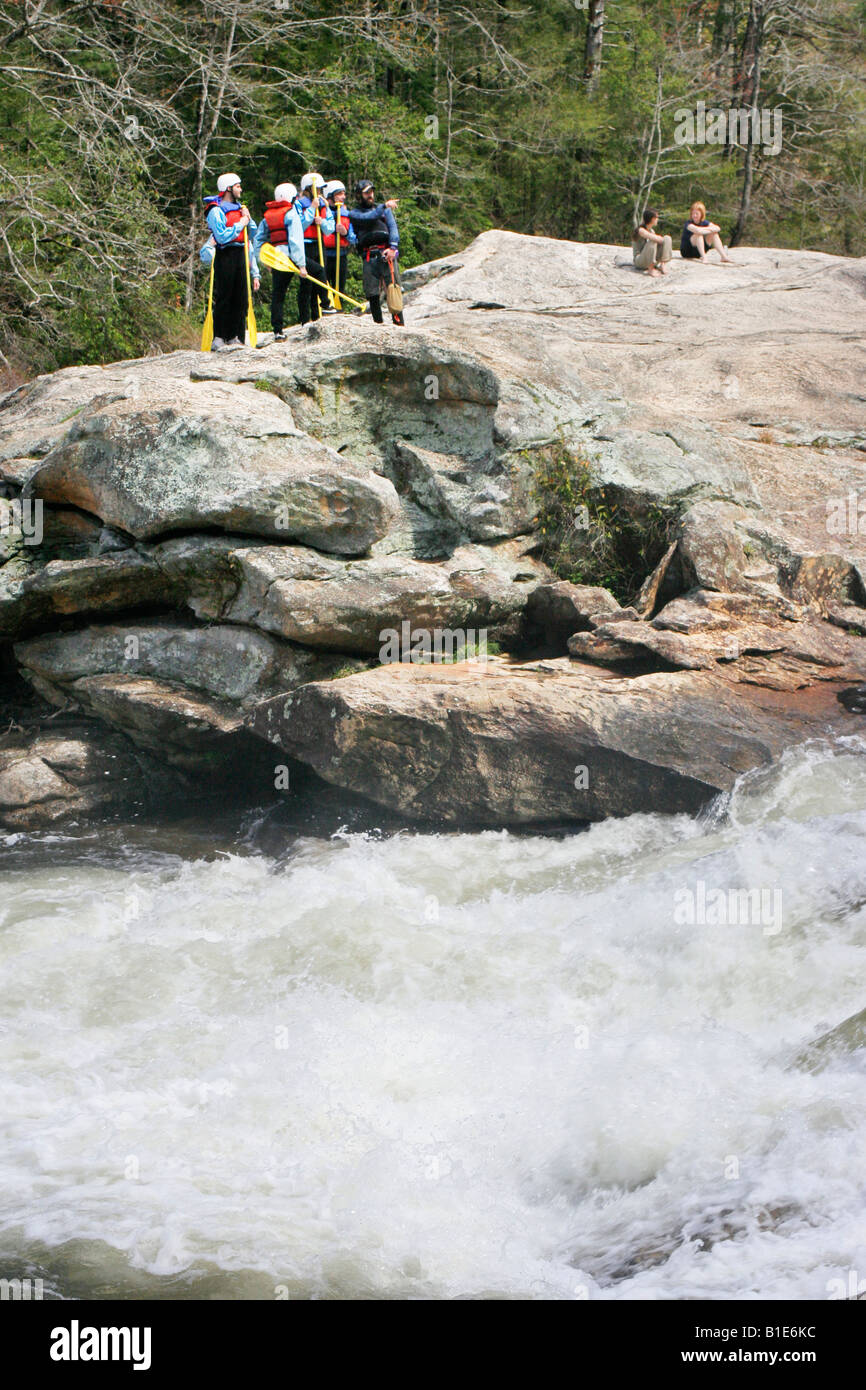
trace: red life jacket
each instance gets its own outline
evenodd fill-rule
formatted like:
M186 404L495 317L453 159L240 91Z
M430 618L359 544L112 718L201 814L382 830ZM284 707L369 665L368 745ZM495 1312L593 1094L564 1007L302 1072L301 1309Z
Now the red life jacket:
M284 221L286 212L292 207L292 202L285 200L279 201L269 200L265 206L264 219L267 224L270 242L276 245L288 243L288 236Z
M239 208L232 210L226 211L225 214L226 225L230 227L239 221L243 215L243 210ZM234 237L234 242L243 242L245 228L242 228L238 234Z
M226 226L231 226L238 222L243 214L241 208L225 211ZM206 216L212 208L221 205L221 195L210 195L204 199L205 213ZM241 229L239 233L234 237L233 241L225 244L230 245L236 242L242 243L244 238L244 229Z
M335 221L339 222L340 244L341 249L346 248L348 244L349 219L344 204L330 209L335 215ZM323 247L330 249L334 249L336 245L336 230L333 232L323 233Z
M318 241L318 234L320 229L314 221L304 228L303 235L306 240ZM322 213L321 203L324 201L319 193L318 200L317 212ZM310 200L310 205L312 205L312 199L308 193L307 196Z

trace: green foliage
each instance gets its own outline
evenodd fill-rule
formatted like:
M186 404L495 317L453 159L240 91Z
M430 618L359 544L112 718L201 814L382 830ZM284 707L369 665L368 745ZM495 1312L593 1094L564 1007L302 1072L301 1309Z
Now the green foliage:
M624 605L633 601L646 577L651 573L667 548L676 518L676 510L649 502L625 506L616 488L599 481L595 464L587 457L570 451L561 441L523 455L533 463L533 494L537 512L534 523L541 539L540 557L559 578L578 584L606 587Z
M351 186L360 175L373 178L381 196L398 196L402 266L446 255L491 226L585 241L628 243L634 206L650 199L675 237L693 198L700 197L728 233L736 221L745 180L742 149L675 145L676 109L735 104L749 5L735 0L608 0L599 81L584 79L587 12L570 0L531 5L472 0L455 7L437 0L307 0L227 6L218 0L118 0L70 5L67 0L41 0L40 6L0 8L0 173L4 179L4 276L0 278L0 357L13 377L74 362L103 361L196 342L208 287L196 253L207 235L200 200L227 166L241 172L247 203L257 220L275 185L312 167ZM783 111L786 137L780 155L756 152L748 241L859 255L866 207L866 10L862 0L829 0L822 6L775 0L760 68L760 106ZM347 293L363 299L359 257L349 258ZM255 310L261 328L269 327L267 276ZM286 300L288 322L297 321L294 286Z

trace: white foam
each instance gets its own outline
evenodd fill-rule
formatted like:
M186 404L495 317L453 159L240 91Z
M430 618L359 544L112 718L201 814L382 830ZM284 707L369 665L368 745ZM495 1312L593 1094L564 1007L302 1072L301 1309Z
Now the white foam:
M240 1291L250 1270L305 1294L331 1297L826 1298L828 1281L866 1267L860 1160L866 1138L866 1070L858 1053L814 1074L790 1065L802 1045L865 1005L866 761L853 750L811 750L787 761L774 777L743 779L720 820L636 816L563 840L495 833L304 841L283 867L264 857L147 861L132 872L72 866L6 874L0 911L0 966L7 984L1 1097L8 1137L0 1163L0 1225L6 1257L82 1240L154 1276L227 1270ZM769 936L759 923L684 925L675 919L676 892L700 881L711 887L780 887L782 929Z

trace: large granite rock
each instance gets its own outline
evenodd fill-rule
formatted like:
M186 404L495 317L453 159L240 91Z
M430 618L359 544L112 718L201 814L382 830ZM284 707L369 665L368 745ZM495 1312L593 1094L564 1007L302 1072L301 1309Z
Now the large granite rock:
M171 619L154 621L135 620L46 635L17 644L14 651L21 671L43 695L61 700L74 697L80 681L105 675L153 679L198 691L235 709L236 717L262 700L312 680L329 678L337 669L347 669L345 657L315 652L242 627L220 623L201 627Z
M253 730L278 744L282 752L309 764L323 779L365 795L416 819L483 825L577 822L641 811L694 813L746 771L768 764L793 743L849 728L829 686L781 701L774 692L736 687L707 671L662 673L624 680L562 659L512 667L501 661L459 666L390 665L334 683L313 683L263 704L249 719Z
M312 647L374 655L381 650L385 630L400 631L404 622L421 629L488 629L490 639L515 634L530 592L549 576L546 568L525 554L526 547L515 541L488 547L462 546L438 564L385 555L346 563L295 546L271 547L235 551L234 560L241 577L236 596L222 612L230 621L254 626Z
M23 486L23 497L78 508L101 518L104 522L142 539L179 531L217 529L307 543L340 554L360 554L385 533L398 508L392 484L297 429L289 406L270 393L212 383L195 385L187 381L140 396L86 406Z
M730 615L712 614L709 621L701 604L695 604L701 620L684 631L690 599L674 601L678 612L669 622L665 608L653 622L608 622L597 626L592 632L578 632L568 639L568 650L573 656L608 667L631 669L715 669L730 681L768 685L778 689L798 689L822 680L849 681L866 677L866 642L835 625L813 620L737 621Z
M138 755L189 769L230 768L269 738L339 785L373 795L402 814L490 824L577 820L642 808L688 811L800 738L860 730L859 699L836 699L863 683L866 622L866 423L863 344L855 330L866 289L866 262L803 252L738 249L733 268L675 263L665 281L635 274L628 250L487 232L458 254L409 272L406 328L340 316L293 332L289 342L217 357L188 352L43 376L0 399L0 647L16 640L22 665L38 688L119 730ZM575 520L575 574L607 574L596 552L613 511L653 545L634 545L623 593L557 580L538 559L548 541L536 532L537 472L573 455L582 477L561 503L586 502L595 524ZM507 650L551 657L525 666L392 667L345 675L379 653L382 631L486 628ZM44 533L36 545L15 522L16 503L44 503ZM135 633L147 638L134 668L119 649ZM589 767L589 785L571 787L570 760Z
M49 703L97 717L126 734L138 746L184 770L212 769L227 752L226 740L237 734L241 744L251 742L242 727L245 712L276 693L288 691L306 682L363 668L361 662L347 663L345 657L306 650L241 627L222 625L199 627L166 619L156 622L137 621L45 635L15 646L20 672Z

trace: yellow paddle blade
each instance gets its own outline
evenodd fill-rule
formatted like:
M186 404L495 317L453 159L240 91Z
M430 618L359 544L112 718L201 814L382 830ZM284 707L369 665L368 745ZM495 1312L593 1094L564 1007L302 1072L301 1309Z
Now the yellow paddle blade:
M261 248L259 255L263 264L273 270L288 272L299 273L297 268L283 249L275 246L266 241ZM358 301L344 293L341 298L359 309L366 309L366 304ZM309 275L310 282L326 289L331 288Z
M296 270L287 253L266 240L260 249L259 256L262 263L269 268L284 271Z
M257 327L252 297L247 228L244 227L244 245L248 299L247 322L247 334L250 346L255 348L257 343Z
M201 350L206 352L210 351L213 339L213 317L212 306L215 257L211 264L207 313L203 328L201 342Z

